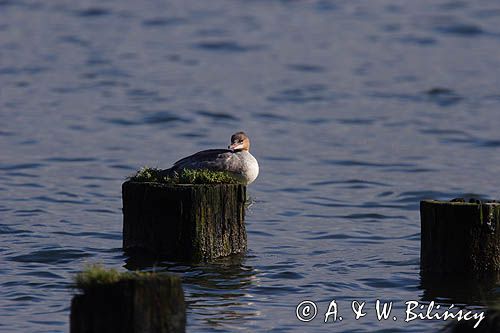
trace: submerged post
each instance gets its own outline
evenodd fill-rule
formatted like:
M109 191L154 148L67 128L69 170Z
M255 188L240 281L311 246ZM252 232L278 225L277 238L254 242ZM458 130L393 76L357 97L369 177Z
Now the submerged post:
M203 261L244 252L247 245L247 236L244 222L246 194L246 186L239 184L174 184L151 182L140 182L129 180L122 185L123 208L123 246L125 250L142 249L172 260Z
M425 200L420 202L421 226L421 268L423 272L438 273L460 273L473 274L500 271L500 202L482 202L475 200L468 201L457 199L450 201Z
M167 333L180 333L185 332L186 317L184 295L179 277L168 274L144 273L120 273L116 271L93 267L87 271L77 275L77 286L83 293L73 297L71 304L70 329L71 333Z

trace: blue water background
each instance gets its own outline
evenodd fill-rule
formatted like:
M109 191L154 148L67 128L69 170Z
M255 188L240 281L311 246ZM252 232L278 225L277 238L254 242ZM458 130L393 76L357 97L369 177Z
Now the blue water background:
M188 305L188 332L268 332L397 331L426 332L444 327L443 321L403 321L405 300L433 300L479 310L499 295L494 283L475 288L426 285L419 275L420 228L419 201L425 198L448 199L463 196L500 199L500 3L496 1L155 1L54 1L0 0L0 332L68 332L72 276L87 263L99 262L113 268L170 271L182 276ZM227 146L230 134L243 129L252 137L252 152L260 162L261 175L248 189L253 202L247 213L248 254L204 265L187 265L128 257L121 249L121 182L143 165L163 167L194 151ZM316 301L320 310L317 318L308 324L295 319L295 306L305 298ZM375 321L373 311L375 300L393 301L398 320ZM324 325L322 315L331 300L337 299L344 321ZM367 317L355 321L350 310L350 300L366 301L371 310Z

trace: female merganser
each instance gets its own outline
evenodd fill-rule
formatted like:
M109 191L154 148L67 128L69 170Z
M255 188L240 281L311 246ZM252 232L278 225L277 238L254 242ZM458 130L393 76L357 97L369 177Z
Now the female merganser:
M206 169L216 171L226 171L230 173L244 184L250 184L257 178L259 171L259 166L257 160L249 153L250 141L247 135L243 132L237 132L231 136L231 143L227 149L213 149L201 151L178 161L169 169L163 170L163 175L171 175L184 169Z

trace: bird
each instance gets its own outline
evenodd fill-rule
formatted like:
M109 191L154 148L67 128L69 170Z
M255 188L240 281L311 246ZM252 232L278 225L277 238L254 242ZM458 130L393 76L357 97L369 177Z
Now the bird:
M224 171L228 173L240 182L247 185L253 182L257 177L259 173L259 165L255 157L249 152L250 148L250 140L244 131L234 133L231 137L230 144L227 149L214 149L204 150L183 158L174 163L172 167L168 169L162 170L162 175L167 176L171 176L185 169L194 170L199 170Z

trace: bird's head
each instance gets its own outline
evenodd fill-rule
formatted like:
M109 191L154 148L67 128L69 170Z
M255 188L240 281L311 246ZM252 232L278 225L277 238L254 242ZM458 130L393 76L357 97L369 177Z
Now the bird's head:
M228 149L230 149L234 151L249 151L250 147L250 141L247 135L243 132L237 132L231 136L231 143L228 147Z

